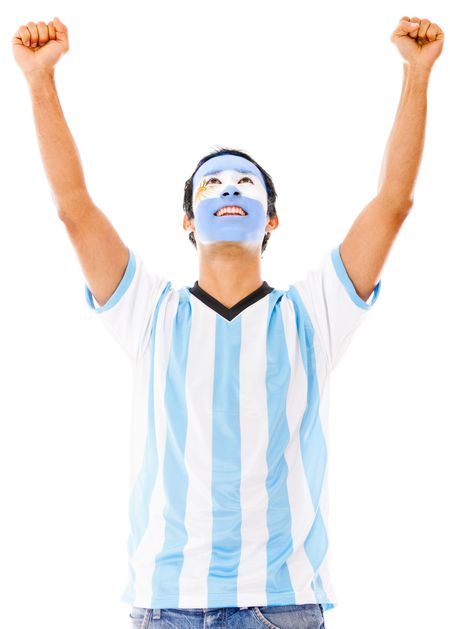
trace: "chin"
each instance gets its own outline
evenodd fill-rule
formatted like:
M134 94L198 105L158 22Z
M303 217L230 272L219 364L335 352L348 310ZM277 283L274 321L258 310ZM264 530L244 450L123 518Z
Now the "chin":
M250 241L246 240L242 241L227 240L219 241L216 240L212 241L200 241L202 246L206 247L210 250L213 250L219 252L245 252L253 251L259 252L261 247L261 242L257 241Z

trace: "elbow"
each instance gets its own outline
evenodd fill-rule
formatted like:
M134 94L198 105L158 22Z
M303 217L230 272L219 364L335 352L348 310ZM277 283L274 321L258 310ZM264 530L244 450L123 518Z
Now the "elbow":
M407 202L399 203L393 206L393 210L395 214L395 216L399 218L400 220L404 220L409 214L411 210L413 205L413 201Z
M412 198L407 198L405 201L400 204L400 212L405 214L406 215L409 213L413 206L414 202L413 198L411 197Z
M389 208L389 211L399 217L406 217L410 212L413 206L414 202L413 197L411 196L404 197L400 195L388 195L382 192L377 195L379 199L386 208Z
M87 191L83 189L84 190L74 190L57 199L54 196L54 201L57 208L58 216L63 222L70 221L75 219L79 220L81 216L94 207L96 207Z

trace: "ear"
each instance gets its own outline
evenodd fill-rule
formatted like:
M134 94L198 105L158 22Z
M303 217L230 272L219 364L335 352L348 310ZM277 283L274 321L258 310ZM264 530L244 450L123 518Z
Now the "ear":
M189 219L186 214L185 214L183 218L183 228L187 231L195 231L195 224L194 219Z
M277 214L274 216L268 219L268 221L266 225L266 231L272 231L277 228L279 223Z

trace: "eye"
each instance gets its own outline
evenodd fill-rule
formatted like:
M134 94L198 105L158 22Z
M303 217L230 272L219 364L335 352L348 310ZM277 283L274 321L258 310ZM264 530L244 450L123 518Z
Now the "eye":
M214 177L211 177L208 181L207 179L206 185L211 182L214 183L221 183L219 179Z
M251 183L253 184L254 183L252 179L250 177L246 176L242 178L241 178L239 182L239 183L245 180L246 180Z

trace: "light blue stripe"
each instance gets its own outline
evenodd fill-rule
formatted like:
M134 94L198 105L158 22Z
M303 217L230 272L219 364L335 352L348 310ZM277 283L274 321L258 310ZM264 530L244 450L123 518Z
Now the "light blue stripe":
M185 392L186 388L185 384L192 314L189 291L184 288L179 290L179 302L176 315L173 323L171 345L166 375L165 395L164 397L167 421L166 441L162 471L166 502L163 514L165 526L163 547L156 557L152 583L152 601L149 607L160 607L155 601L169 594L179 600L179 579L184 559L184 547L188 539L185 523L186 504L188 484L188 476L184 459L188 417Z
M128 253L129 255L126 269L122 278L116 289L105 304L99 307L95 307L92 293L87 284L85 282L85 296L88 304L96 313L100 313L113 307L118 302L129 286L135 274L136 268L136 261L134 253L128 248Z
M377 299L381 283L381 278L374 288L372 295L372 300L368 303L359 296L348 274L343 262L340 252L340 244L331 251L331 255L334 267L339 278L343 284L353 302L358 306L364 309L370 309Z
M267 605L278 605L279 597L276 592L283 592L283 604L296 604L294 591L285 559L293 553L293 544L291 530L292 520L287 483L288 475L288 468L285 458L285 450L289 443L289 429L286 411L286 401L291 375L291 369L281 309L281 301L284 291L273 290L269 296L266 356L266 386L268 421L267 477L266 484L268 499L267 525L269 537L267 543L267 578L266 587Z
M129 499L129 515L131 530L128 541L129 571L130 575L128 585L121 599L130 604L134 604L135 594L135 574L132 564L133 556L141 541L148 525L148 509L156 478L158 467L158 454L156 448L154 393L155 332L160 307L172 285L168 281L155 307L151 324L149 354L150 361L149 376L148 419L147 434L144 449L142 466Z
M216 313L214 381L213 386L212 417L212 550L208 578L208 607L223 607L223 598L236 597L228 606L238 606L237 597L237 581L241 550L241 521L240 482L241 478L240 409L240 362L241 340L241 316L228 321Z
M323 433L319 412L320 400L314 346L314 331L308 314L299 293L294 286L290 286L287 295L292 301L295 313L297 330L303 363L307 377L307 403L300 427L300 441L301 453L305 474L310 492L315 518L304 545L306 554L316 574L311 584L316 596L317 602L328 606L328 598L323 589L321 580L318 572L328 550L328 537L319 506L321 493L325 476L327 461L327 453L325 437Z

